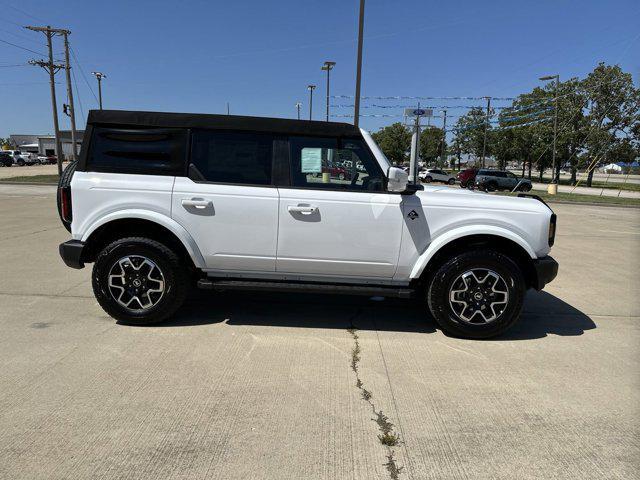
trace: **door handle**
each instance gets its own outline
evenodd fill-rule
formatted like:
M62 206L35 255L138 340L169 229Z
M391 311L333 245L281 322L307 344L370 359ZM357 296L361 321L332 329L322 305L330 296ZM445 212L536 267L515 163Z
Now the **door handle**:
M198 198L193 198L191 199L182 199L181 204L185 207L194 207L198 209L203 209L208 207L212 205L212 203L210 200L206 200Z
M304 215L309 215L314 213L319 210L317 206L305 205L289 205L288 207L288 211L292 213L300 213Z

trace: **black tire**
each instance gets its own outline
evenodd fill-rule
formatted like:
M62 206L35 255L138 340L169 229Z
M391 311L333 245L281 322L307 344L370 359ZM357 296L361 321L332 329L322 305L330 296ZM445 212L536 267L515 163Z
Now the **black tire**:
M434 179L430 176L426 176L424 180L426 184L427 183L431 183L433 180Z
M520 186L520 191L525 192L529 192L532 188L533 187L529 184L524 184Z
M452 179L449 179L447 183L450 185L454 185L455 183L455 179L451 178Z
M429 308L436 321L445 333L457 337L472 339L482 339L494 337L503 333L513 325L519 318L526 289L525 281L522 272L516 263L506 255L490 249L482 249L459 254L443 264L433 276L427 291L427 300ZM473 314L471 319L473 323L464 321L453 308L450 299L450 291L459 284L461 275L472 269L485 270L494 272L503 279L508 297L495 297L499 298L506 298L507 302L503 307L496 307L497 316L494 320L484 323L480 322L482 316ZM485 304L492 300L486 299Z
M486 186L486 190L489 192L493 192L497 190L498 188L498 186L496 182L489 182Z
M186 266L176 253L164 245L154 240L142 237L130 237L117 240L105 247L97 256L92 273L92 285L95 296L103 310L120 323L134 325L150 324L160 322L172 316L182 305L188 292L189 278ZM118 303L110 291L108 283L109 271L125 256L142 256L152 261L161 272L164 280L164 291L156 304L146 309L135 310L126 308Z
M71 233L71 226L70 222L65 221L62 216L62 208L60 194L60 189L65 188L69 188L71 184L72 178L77 166L77 161L71 161L67 166L60 177L58 185L57 202L57 207L59 216L61 221L66 229Z
M345 180L345 175L344 173L340 173L338 176L338 179L341 180Z
M25 166L25 163L24 159L18 159L17 161L17 165L23 167L21 166Z

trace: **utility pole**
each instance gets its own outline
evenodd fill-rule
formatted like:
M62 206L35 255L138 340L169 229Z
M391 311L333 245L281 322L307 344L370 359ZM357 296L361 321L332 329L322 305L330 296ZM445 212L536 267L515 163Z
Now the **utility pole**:
M98 84L98 88L99 94L98 99L99 97L99 109L102 110L103 108L102 97L101 82L103 78L107 78L105 74L95 71L97 72L90 72L97 78Z
M297 119L300 120L300 115L302 104L301 102L297 102L295 105L295 106L297 110Z
M37 65L49 72L50 84L53 116L55 140L55 151L57 159L58 170L58 174L62 175L62 162L63 152L60 137L60 133L58 120L56 94L55 89L55 73L59 70L66 67L64 65L54 64L53 60L52 37L57 34L59 34L63 31L59 29L53 29L49 26L43 27L27 26L26 28L33 31L46 33L49 58L48 63L43 60L38 61L32 60L28 63L32 65Z
M316 87L316 85L308 85L307 87L310 93L309 102L309 120L312 120L312 116L313 96L313 92Z
M226 102L227 111L227 115L230 115L230 106L229 102Z
M322 65L321 70L326 70L327 74L326 87L326 121L329 122L329 114L330 92L330 72L336 64L336 62L330 61L325 61L323 67Z
M71 79L71 70L69 55L69 49L68 36L71 32L67 30L63 30L62 34L64 39L66 71L67 91L70 107L71 136L72 142L72 158L75 162L77 160L76 133L75 112Z
M484 131L483 146L482 150L481 165L483 169L485 166L486 144L487 142L487 136L489 125L490 107L491 97L485 97L487 101L487 109L485 127Z
M362 55L363 43L364 14L365 10L365 0L360 0L359 14L358 41L357 59L356 80L354 118L354 124L357 128L359 125L359 114L360 108L361 86Z
M446 145L445 147L446 141L446 136L447 114L447 110L443 110L443 135L442 143L441 160L442 166L445 167Z
M554 103L554 129L553 140L552 163L551 183L548 188L548 193L553 194L557 194L557 185L559 181L558 175L556 171L556 152L557 130L558 108L559 79L559 78L559 74L551 75L538 78L543 81L551 80L555 79L555 83L554 94L555 98Z

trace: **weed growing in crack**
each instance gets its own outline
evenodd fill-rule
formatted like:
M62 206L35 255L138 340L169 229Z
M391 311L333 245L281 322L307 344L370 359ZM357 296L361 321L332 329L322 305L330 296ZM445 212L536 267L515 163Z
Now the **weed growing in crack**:
M363 388L361 388L361 394L363 399L368 402L372 397L372 393L367 390Z
M359 376L359 363L361 359L361 349L356 328L353 327L348 329L349 334L353 337L354 343L351 354L351 368L356 377L356 386L360 391L362 399L368 403L376 417L371 420L376 422L381 433L378 436L380 443L386 447L388 452L387 457L387 463L383 464L386 468L392 480L397 480L403 468L402 466L398 466L394 457L394 450L391 448L400 444L400 438L398 434L394 432L394 426L384 414L382 410L377 410L372 400L373 394L366 389Z
M390 446L395 446L399 444L399 435L393 432L394 425L389 421L387 415L386 417L382 411L375 412L377 417L374 420L378 425L382 435L378 435L379 440L383 445Z
M387 463L383 464L386 468L389 473L392 480L398 480L400 474L404 467L400 466L401 467L397 466L394 456L393 449L387 456Z

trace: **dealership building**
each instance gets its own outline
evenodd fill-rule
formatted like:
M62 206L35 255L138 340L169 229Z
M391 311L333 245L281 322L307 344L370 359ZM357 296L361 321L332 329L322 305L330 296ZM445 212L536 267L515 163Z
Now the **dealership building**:
M41 155L53 155L55 152L55 136L51 135L10 134L9 139L10 144L16 149ZM72 158L72 151L71 130L61 130L60 133L63 155L66 160ZM82 144L84 133L83 129L76 131L77 152L79 152Z

